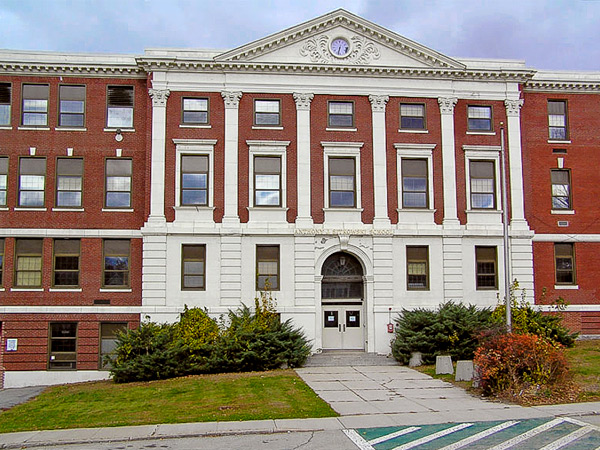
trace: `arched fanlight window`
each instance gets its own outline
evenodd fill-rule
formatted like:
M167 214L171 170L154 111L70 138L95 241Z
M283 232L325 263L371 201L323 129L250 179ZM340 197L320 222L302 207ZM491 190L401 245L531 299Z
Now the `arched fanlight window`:
M323 275L322 284L322 299L338 299L363 298L363 271L360 262L353 256L347 253L340 252L332 255L324 262L321 273Z

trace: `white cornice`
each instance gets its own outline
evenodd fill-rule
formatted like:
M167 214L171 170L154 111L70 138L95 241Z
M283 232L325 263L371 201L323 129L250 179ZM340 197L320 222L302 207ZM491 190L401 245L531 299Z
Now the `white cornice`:
M524 91L557 91L573 93L590 92L596 92L600 91L600 72L585 72L563 71L538 71L533 78L526 83L524 87Z

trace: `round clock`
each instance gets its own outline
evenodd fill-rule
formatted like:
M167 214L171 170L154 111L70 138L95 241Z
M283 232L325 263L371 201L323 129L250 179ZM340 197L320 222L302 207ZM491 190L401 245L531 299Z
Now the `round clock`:
M344 57L348 55L350 48L348 41L344 38L339 37L332 40L330 45L330 49L333 55L337 57Z

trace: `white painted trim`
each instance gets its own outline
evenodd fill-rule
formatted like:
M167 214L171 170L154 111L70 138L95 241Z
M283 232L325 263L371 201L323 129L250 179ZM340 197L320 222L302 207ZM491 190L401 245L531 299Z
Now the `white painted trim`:
M175 188L175 209L183 211L190 209L195 211L198 208L204 210L211 207L211 220L212 218L212 210L214 210L214 150L217 140L209 139L172 139L176 146ZM208 156L209 161L208 191L207 206L195 206L187 205L183 206L180 204L181 200L180 190L181 188L181 157L185 155Z
M82 289L80 288L75 288L71 289L65 288L51 288L50 287L49 292L82 292Z
M562 307L561 306L561 310L568 312L600 312L600 304L584 305L576 305L570 304ZM558 308L554 305L534 305L534 307L544 312L556 312Z
M255 126L257 125L251 127L254 130L282 130L285 128L282 126L271 126L273 127L267 126Z
M357 128L328 128L330 127L326 128L326 131L335 131L346 132L344 131L356 132L357 130Z
M249 156L249 172L248 176L249 180L249 209L258 208L266 210L278 210L285 209L287 212L287 147L291 141L274 141L252 140L247 140ZM254 156L272 156L279 157L281 161L280 174L281 197L280 202L280 206L276 207L270 207L262 205L254 205L255 198L254 191Z
M36 208L20 207L16 207L12 209L15 211L31 211L42 212L47 211L47 208Z
M180 128L200 129L210 129L213 127L210 125L190 125L180 124L179 127Z
M330 142L322 141L324 162L324 210L340 210L352 211L361 210L362 205L361 198L360 152L364 143L360 142ZM355 160L355 185L356 197L355 208L330 208L329 201L329 180L328 161L331 156L346 157L353 157Z
M42 288L11 288L10 291L13 292L44 292L44 289Z
M555 285L554 288L556 290L579 290L579 286L577 285Z
M108 293L106 292L119 293L131 293L132 291L133 290L129 288L119 289L114 288L116 289L101 288L100 290L99 288L99 292Z
M433 211L434 205L434 192L433 155L433 151L437 144L410 144L394 143L397 153L397 177L398 211L403 213L413 211L418 212ZM428 208L403 208L402 203L403 195L401 159L427 159L428 191Z
M429 132L429 130L420 130L402 129L398 129L398 132L401 133L421 134L428 134Z
M110 371L90 370L44 370L42 371L4 371L4 388L14 388L32 386L42 386L81 382L93 381L110 379Z
M109 128L104 128L103 131L107 132L111 132L116 133L117 130L121 130L121 132L133 132L137 131L135 129L130 127L131 128L122 127L124 128L118 127L111 127Z
M48 127L34 127L20 126L16 129L24 131L50 131L50 128Z
M101 306L97 305L91 306L72 305L68 306L28 306L23 305L19 306L0 306L0 313L5 314L92 314L141 314L143 306L109 306L111 305Z
M467 212L484 212L501 211L500 192L501 194L500 175L500 152L501 148L497 146L469 145L463 145L463 148L465 160L465 185ZM495 180L495 207L487 209L473 209L471 204L470 169L470 160L490 160L494 162Z
M86 210L83 208L53 208L50 210L54 211L59 212L83 212Z
M551 214L556 215L574 215L576 211L572 210L551 210Z
M86 127L79 128L69 127L55 127L54 130L57 131L79 132L84 132L88 131Z
M0 126L0 130L11 130L14 128L11 126Z
M495 136L496 134L497 133L492 131L490 132L483 132L467 131L466 134L469 135L478 135Z
M553 242L557 243L576 242L586 242L595 243L600 242L600 234L570 234L535 234L532 239L535 242Z
M548 140L547 143L550 144L570 144L572 143L571 140Z
M115 238L119 237L128 238L142 238L142 232L138 229L133 229L129 230L123 229L53 229L37 228L33 229L29 228L6 228L1 230L4 237L59 237L102 238Z
M104 208L100 211L105 212L113 212L120 213L118 212L125 213L133 213L134 211L134 209L116 209L108 208Z

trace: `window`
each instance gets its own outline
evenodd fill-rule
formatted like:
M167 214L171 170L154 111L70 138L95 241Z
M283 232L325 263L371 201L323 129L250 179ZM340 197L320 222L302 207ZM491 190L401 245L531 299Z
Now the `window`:
M80 208L82 204L83 159L79 158L59 158L57 161L56 176L56 206L67 208Z
M131 208L131 189L132 167L132 160L128 159L107 159L105 172L106 174L105 201L106 208Z
M3 284L3 275L4 261L5 243L5 239L1 237L0 242L0 286L4 285Z
M257 274L256 290L279 290L279 246L258 245L256 248Z
M470 160L470 187L471 209L493 209L496 207L495 202L495 167L493 161L478 161Z
M129 275L130 267L129 263L130 253L130 240L106 239L103 246L104 261L103 274L103 286L110 288L124 288L129 287Z
M133 86L108 86L107 97L107 127L112 128L133 128L134 96L134 90Z
M42 263L43 239L17 239L15 251L16 253L15 260L15 286L21 288L34 288L42 286Z
M575 269L574 246L572 243L554 243L555 262L556 284L563 285L571 285L575 284Z
M426 130L425 109L425 104L400 104L400 129L419 130Z
M278 126L281 124L280 113L280 100L262 100L256 99L254 102L254 125L261 126Z
M468 131L492 131L492 110L490 106L468 106Z
M205 245L188 245L184 244L182 247L182 290L205 290L205 262L206 252Z
M181 206L208 206L208 187L209 165L209 159L207 155L181 155Z
M80 239L54 239L54 261L53 286L58 287L75 287L79 286L79 273L80 251Z
M269 156L254 156L254 206L272 206L276 207L281 206L281 158Z
M571 203L570 170L558 169L556 170L551 170L552 198L552 209L559 210L568 210L572 209Z
M49 85L27 84L22 85L22 125L27 126L47 126L48 122L48 109Z
M0 207L3 207L7 205L7 194L8 164L9 160L8 157L0 157Z
M50 323L49 358L48 369L76 369L77 355L77 323L66 323Z
M497 289L497 247L490 247L478 246L475 247L476 255L476 286L477 290L493 289Z
M11 123L11 84L2 82L0 85L0 126L9 126Z
M208 98L182 98L182 123L185 124L200 125L209 123L209 102Z
M567 108L566 101L548 100L548 113L549 135L549 140L568 140L567 125Z
M328 127L345 127L352 128L354 125L354 102L344 102L330 101L328 104Z
M428 281L429 277L428 272L428 246L407 246L406 250L407 260L407 290L427 290L429 287Z
M352 208L356 206L355 163L355 158L331 157L329 160L329 206L333 208L338 207L343 207Z
M100 323L100 348L99 369L110 369L111 365L104 360L106 356L116 349L117 345L117 339L120 332L127 332L127 323Z
M428 171L426 159L402 159L402 208L428 208Z
M85 110L86 90L85 86L61 85L59 88L59 126L64 127L83 127L85 123Z
M46 162L46 158L21 158L19 162L19 187L18 206L25 207L44 207L45 201L45 184Z

